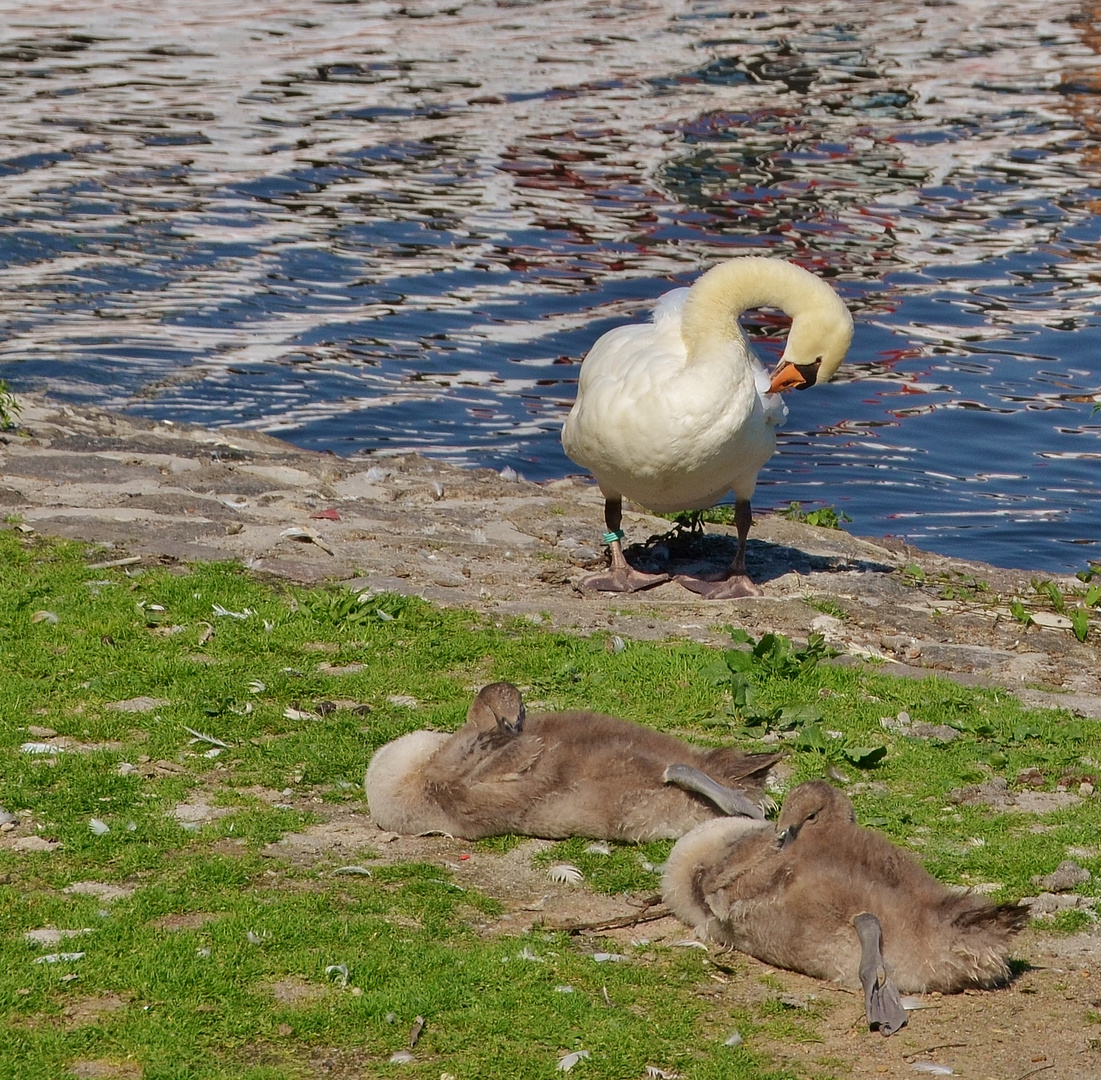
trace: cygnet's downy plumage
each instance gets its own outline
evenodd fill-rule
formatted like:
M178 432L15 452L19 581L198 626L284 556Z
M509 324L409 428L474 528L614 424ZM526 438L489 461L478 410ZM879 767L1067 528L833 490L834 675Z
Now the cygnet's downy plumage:
M953 892L923 869L913 857L876 832L857 825L850 799L827 783L816 781L796 786L785 799L777 825L734 819L710 822L679 839L667 861L663 887L665 901L679 917L712 941L747 953L768 964L864 989L869 1024L888 1035L906 1023L898 992L957 992L970 988L993 988L1009 978L1008 958L1013 935L1027 923L1028 909L1009 904L997 904L978 894Z
M763 817L764 781L780 754L747 754L730 748L704 749L622 718L582 711L526 715L520 693L511 683L495 683L482 689L471 706L466 723L455 734L415 731L382 747L371 760L364 783L373 818L380 827L407 834L440 832L469 839L510 833L551 838L576 836L633 841L678 837L701 822L729 812Z

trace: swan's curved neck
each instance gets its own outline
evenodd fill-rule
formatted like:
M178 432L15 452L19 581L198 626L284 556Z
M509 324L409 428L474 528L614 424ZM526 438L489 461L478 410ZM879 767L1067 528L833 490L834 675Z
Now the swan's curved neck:
M851 316L832 288L813 274L792 263L780 259L759 257L738 257L713 267L693 284L685 301L682 316L682 334L690 359L705 356L713 347L743 338L737 319L745 311L761 306L778 307L793 320L784 357L800 362L814 361L814 350L839 335L845 337L842 356L852 332ZM803 357L796 355L804 351L811 354Z

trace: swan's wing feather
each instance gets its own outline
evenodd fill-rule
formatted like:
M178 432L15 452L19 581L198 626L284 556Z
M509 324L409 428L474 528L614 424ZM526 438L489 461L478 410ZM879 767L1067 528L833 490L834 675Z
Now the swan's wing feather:
M576 401L562 428L562 444L570 459L593 471L606 497L624 496L656 512L708 507L732 489L740 498L750 498L758 471L775 450L774 426L787 414L781 399L771 394L766 404L741 365L747 348L740 333L729 340L729 356L721 346L691 363L681 329L686 290L675 290L659 299L653 323L618 327L603 335L593 346L580 369Z
M679 334L683 308L690 291L686 286L668 291L660 296L654 306L652 322L657 325L666 320L670 319L675 320L677 333Z
M668 317L658 323L630 325L616 328L603 335L592 347L584 360L579 378L579 394L588 394L601 383L623 384L629 378L632 382L650 373L656 373L659 378L668 378L668 372L682 369L687 357L678 319Z

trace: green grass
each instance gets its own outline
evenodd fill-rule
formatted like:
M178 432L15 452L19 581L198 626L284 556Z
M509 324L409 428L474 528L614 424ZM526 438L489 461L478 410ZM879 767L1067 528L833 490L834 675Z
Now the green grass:
M0 531L0 805L29 819L33 834L61 845L50 852L17 852L0 839L0 1077L66 1077L74 1060L95 1060L150 1078L265 1078L328 1075L550 1077L562 1052L589 1050L574 1075L592 1078L641 1075L649 1063L697 1080L786 1077L753 1050L754 1033L812 1041L821 1012L794 1012L775 999L749 1010L714 1004L714 983L699 951L604 944L626 961L597 964L601 943L551 933L483 938L476 927L500 913L496 900L456 885L438 865L376 865L371 876L340 875L272 856L267 845L323 817L327 804L359 802L364 768L375 748L415 727L458 727L475 687L500 678L513 681L545 708L585 707L615 713L697 740L765 749L781 734L799 780L838 769L849 778L858 815L917 852L948 883L995 883L997 899L1035 892L1029 877L1052 870L1070 847L1096 852L1101 815L1097 798L1038 818L949 802L954 787L1036 766L1047 779L1101 771L1101 729L1063 713L1026 710L1005 693L964 688L944 679L899 680L873 668L836 666L815 651L734 634L729 654L687 642L634 643L615 653L601 636L587 639L397 597L271 587L228 565L152 570L88 569L103 553ZM539 861L575 863L596 891L653 894L669 844L613 845L605 856L574 839L554 846ZM900 713L959 730L956 741L939 745L886 732L879 718ZM80 746L55 755L25 753L31 727L49 728ZM188 829L171 812L178 804L204 798L224 815ZM23 934L43 926L92 931L47 948L29 945ZM413 1064L390 1065L417 1015L427 1020ZM62 890L84 881L119 885L126 893L113 901ZM516 847L509 837L483 841L472 849L490 856ZM140 713L110 707L141 695L161 702ZM1096 894L1101 858L1077 857L1096 877L1079 890ZM83 959L35 964L44 953L79 951ZM1089 914L1062 915L1058 929L1073 931ZM885 751L875 762L848 752L869 746ZM747 1039L740 1048L722 1045L735 1026Z

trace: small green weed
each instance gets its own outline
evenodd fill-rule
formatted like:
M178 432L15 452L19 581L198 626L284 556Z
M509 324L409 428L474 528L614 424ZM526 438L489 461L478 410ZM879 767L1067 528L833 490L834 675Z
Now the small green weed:
M780 512L782 517L814 526L832 529L839 529L842 522L851 522L853 518L832 506L826 506L810 511L804 511L800 502L792 501L786 509Z
M1027 627L1033 623L1033 619L1031 615L1020 600L1015 599L1010 602L1010 609L1012 614L1015 619Z
M1035 592L1049 601L1054 611L1061 614L1065 613L1065 602L1062 592L1056 584L1049 580L1042 580L1032 579L1032 586Z
M805 595L802 599L809 607L822 613L840 619L848 618L848 613L842 605L828 598Z
M911 563L904 567L900 572L906 584L913 586L919 586L925 583L926 579L926 575L923 568L918 563Z
M653 535L645 542L648 545L661 541L685 541L702 535L704 524L735 525L735 508L730 505L722 504L703 510L660 513L654 515L673 522L673 529L667 533Z
M10 390L5 380L0 379L0 430L9 430L17 426L22 412L22 405Z
M708 672L716 685L728 687L731 697L730 713L749 728L763 727L768 732L789 733L795 749L820 754L826 759L846 762L860 768L869 768L880 762L887 752L886 746L857 744L822 727L823 713L815 703L790 703L765 705L761 690L764 686L787 683L793 689L817 668L821 661L832 654L820 634L811 634L805 648L798 648L783 634L766 634L756 641L742 628L733 628L730 635L735 642L751 648L727 650L722 666L713 664Z
M378 594L368 591L361 592L345 589L336 589L300 593L299 603L314 618L345 630L359 629L374 624L400 619L409 607L407 598L390 594Z
M977 600L989 593L989 586L986 582L969 575L958 572L950 576L946 575L939 593L940 599L951 600Z
M953 601L987 602L990 595L990 588L988 583L972 575L959 571L942 572L931 579L918 564L912 563L903 568L900 572L905 583L911 587L931 586L937 588L937 594L940 599Z
M1078 641L1084 642L1089 634L1091 617L1096 607L1101 606L1101 585L1092 584L1092 572L1078 572L1077 578L1085 583L1085 588L1075 587L1066 592L1051 580L1032 579L1032 586L1037 598L1046 602L1046 606L1056 613L1069 619L1072 632ZM1027 627L1039 621L1021 598L1015 598L1010 603L1010 610L1014 618ZM1067 607L1070 600L1076 601L1074 608Z
M729 628L734 644L750 647L726 650L721 661L712 662L704 673L714 685L728 690L731 696L730 711L736 718L749 725L785 730L817 717L817 713L808 709L793 710L782 707L763 710L759 704L759 688L771 680L792 680L814 669L822 658L830 654L821 634L811 634L805 648L799 650L785 635L769 633L756 640L742 628Z

